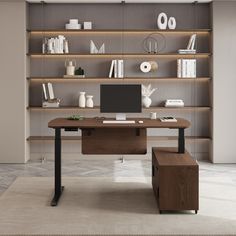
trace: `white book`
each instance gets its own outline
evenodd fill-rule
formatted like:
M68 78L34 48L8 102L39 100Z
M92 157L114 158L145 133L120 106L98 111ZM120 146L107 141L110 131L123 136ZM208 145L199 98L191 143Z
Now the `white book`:
M181 67L182 69L182 78L186 78L187 76L187 64L186 59L182 59Z
M123 60L117 60L118 62L118 78L123 78Z
M109 78L112 78L114 72L114 68L115 60L112 60L109 73Z
M189 78L191 77L192 73L192 61L190 60L186 60L186 77Z
M48 100L47 92L45 84L43 82L42 86L43 90L44 100Z
M47 85L48 89L49 99L51 100L55 98L54 95L54 93L53 88L51 83L48 83Z
M117 61L119 60L114 60L114 78L117 78L118 76L118 62Z
M192 76L194 78L196 78L196 59L193 59L192 62L192 69L193 67Z
M196 63L197 63L196 59L192 59L191 62L192 71L191 76L192 78L196 78Z
M181 63L182 63L181 59L178 59L177 62L177 77L180 78L182 77L182 72Z
M190 37L187 47L188 50L194 50L196 38L196 34L194 34Z

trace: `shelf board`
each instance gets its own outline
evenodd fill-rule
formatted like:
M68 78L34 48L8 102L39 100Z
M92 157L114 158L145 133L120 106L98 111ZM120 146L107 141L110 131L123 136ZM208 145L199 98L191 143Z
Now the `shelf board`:
M54 141L54 136L31 136L27 138L27 141L34 142L43 142ZM147 137L148 141L177 141L178 137L174 136L149 136ZM207 142L211 140L212 139L208 137L198 136L186 136L186 141L189 142ZM63 136L61 137L62 141L81 141L81 136Z
M100 112L100 108L101 107L97 106L93 108L88 108L70 107L66 107L52 108L34 107L28 107L27 109L31 111L55 111L68 112L66 111L75 112ZM209 107L195 107L189 106L191 107L172 108L162 107L158 107L142 108L143 113L144 112L161 111L177 111L181 112L194 111L192 112L208 111L212 109Z
M187 78L166 77L133 77L117 78L95 77L77 78L73 78L53 77L29 77L31 78L27 78L30 82L41 83L51 82L56 83L69 83L74 82L78 83L87 82L95 83L93 82L99 83L106 82L110 83L129 82L168 82L166 81L173 82L200 82L209 81L210 77Z
M170 53L156 54L137 54L133 53L121 54L117 53L111 54L79 54L75 53L65 54L51 54L33 53L26 54L32 58L49 58L47 59L59 58L63 59L68 58L87 58L91 59L102 58L117 58L115 59L124 58L158 58L162 59L175 58L175 59L180 58L207 58L211 56L211 53L207 53L187 54Z
M198 34L209 34L211 31L211 29L185 29L167 30L147 29L124 29L126 30L120 29L102 29L82 30L76 30L56 29L49 29L45 30L28 30L29 34L33 36L36 35L34 36L41 35L39 36L46 35L55 35L59 34L70 35L77 35L98 34L129 34L135 35L146 34L158 33L165 34L180 34L187 35L195 33Z

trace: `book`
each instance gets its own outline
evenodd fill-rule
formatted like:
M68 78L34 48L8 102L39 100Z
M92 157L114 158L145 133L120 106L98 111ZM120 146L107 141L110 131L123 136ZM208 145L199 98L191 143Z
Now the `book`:
M177 77L180 78L182 77L182 67L181 63L182 65L181 59L178 59L177 62Z
M118 78L123 78L124 76L124 75L123 60L118 60Z
M177 122L177 119L173 117L161 117L160 120L162 122Z
M115 60L112 60L109 73L109 78L112 78L114 75L114 68Z
M49 100L53 100L55 97L54 98L54 93L53 88L51 83L49 83L47 84L48 90Z
M190 37L187 47L188 50L194 50L196 38L196 34L194 34Z
M196 50L194 48L193 50L189 49L179 49L178 52L180 54L196 54Z
M114 60L114 78L117 78L118 76L118 65L117 60Z

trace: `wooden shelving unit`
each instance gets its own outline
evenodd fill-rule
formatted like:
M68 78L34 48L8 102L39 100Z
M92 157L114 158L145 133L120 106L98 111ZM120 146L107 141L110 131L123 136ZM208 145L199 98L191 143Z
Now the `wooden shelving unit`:
M100 113L100 107L96 106L93 108L78 108L74 102L76 98L68 96L75 96L80 91L84 91L88 94L94 95L95 104L98 105L98 85L101 83L141 83L153 83L153 87L157 87L160 92L152 95L153 100L153 104L161 104L166 99L183 99L185 103L191 105L180 108L168 108L161 106L153 106L149 108L142 108L143 116L147 117L149 112L157 112L158 116L165 114L191 119L192 123L186 134L195 136L187 136L186 140L193 148L195 141L199 146L203 145L203 152L206 152L207 143L213 142L210 136L210 130L205 122L211 123L212 111L210 94L212 83L212 79L210 67L212 58L211 47L211 33L210 24L207 19L195 23L194 18L191 14L186 17L189 20L183 25L180 20L177 25L180 29L172 30L161 30L155 29L155 25L150 29L151 24L156 24L152 19L145 21L141 24L135 24L127 14L126 18L127 22L132 22L125 25L128 29L121 29L122 26L116 23L99 21L100 17L96 18L96 13L94 20L98 26L104 27L104 29L80 30L70 30L62 29L63 25L58 23L56 19L63 20L65 16L50 17L47 15L44 20L46 29L40 29L42 26L39 16L31 14L32 24L29 24L32 29L27 30L30 52L26 54L31 63L30 67L31 73L27 79L30 91L30 99L29 103L36 106L28 106L27 109L32 117L33 122L41 122L45 124L52 118L61 114L68 115L75 114L99 116L105 116ZM44 37L50 38L59 35L65 35L69 41L70 50L70 54L41 54L41 44ZM64 104L70 104L67 106L62 106L58 108L45 108L41 107L41 84L49 82L55 84L55 88L56 96L65 99ZM166 46L162 53L154 54L143 53L143 39L149 35L159 33L166 37ZM177 59L197 59L197 67L198 69L197 78L177 78ZM65 59L77 61L77 67L81 66L90 77L82 78L63 78L63 70ZM125 66L125 78L107 78L109 72L110 64L112 59L123 59L126 61ZM146 76L147 74L138 73L139 69L140 61L153 61L157 61L159 66L158 73L152 72L150 77ZM185 48L189 39L192 34L197 34L197 41L198 45L196 54L178 54L178 48ZM99 44L105 43L106 47L106 54L89 54L89 40L94 40L95 44ZM41 134L49 136L31 136L27 139L30 143L37 142L51 142L55 139L46 132ZM150 136L147 141L176 142L177 138L173 136ZM62 140L68 142L80 141L82 137L74 136L63 136ZM76 7L81 16L85 17L83 14L83 6ZM61 12L69 19L70 19L70 13ZM147 8L145 14L149 13L149 8ZM182 8L176 10L183 11ZM97 71L101 69L107 71ZM172 133L163 133L167 135ZM136 40L133 44L132 40ZM67 95L67 88L69 92Z
M131 53L127 53L121 54L117 53L111 54L80 54L76 53L62 54L52 54L32 53L28 53L27 55L32 58L43 58L52 59L59 58L63 59L68 58L85 58L89 59L106 58L127 59L132 58L141 59L145 58L158 59L177 59L181 58L186 59L184 58L189 59L194 58L192 59L199 58L208 58L212 55L210 53L206 53L186 54L171 53L155 54L149 54Z
M60 111L67 112L65 111L72 112L100 112L100 108L101 107L97 106L93 108L89 108L71 107L64 107L52 108L34 107L28 107L27 109L31 111ZM193 111L198 112L209 111L212 109L209 107L189 107L185 106L187 107L174 108L162 107L158 107L142 108L142 111L145 112L164 111L170 111L189 112Z
M27 138L27 141L32 142L47 142L54 141L54 136L31 136ZM148 141L177 141L177 137L173 136L149 136L148 139ZM198 137L190 136L186 136L186 141L189 142L209 142L211 139L208 137L204 137L196 136ZM71 142L72 141L81 141L81 136L62 136L62 140Z
M188 78L167 77L132 77L118 78L94 77L78 78L74 78L54 77L29 77L31 78L27 78L30 82L35 83L43 83L47 82L58 83L69 83L73 82L78 83L84 82L95 83L101 83L106 82L110 83L125 82L176 82L206 82L210 80L212 78L208 77Z
M170 34L176 34L189 35L195 33L199 35L204 34L209 34L211 31L211 29L187 29L167 30L163 30L143 29L128 29L122 30L124 29L120 29L114 30L116 29L111 29L81 30L75 30L55 29L49 29L45 30L28 30L28 33L32 36L44 35L47 36L60 34L69 35L77 35L98 34L133 34L131 35L140 34L151 34L155 33Z

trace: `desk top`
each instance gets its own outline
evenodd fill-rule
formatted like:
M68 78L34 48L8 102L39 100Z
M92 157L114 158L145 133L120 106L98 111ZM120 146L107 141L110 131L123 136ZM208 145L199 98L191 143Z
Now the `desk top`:
M105 120L113 120L108 118L107 119L89 118L85 118L82 120L69 120L65 118L57 118L53 120L52 120L48 123L48 127L51 128L172 128L176 129L181 128L187 128L190 126L190 122L184 119L180 118L176 118L178 122L162 122L158 119L156 120L152 120L148 118L130 118L126 120L133 120L137 121L133 124L103 124L102 121ZM144 123L138 123L141 119Z

